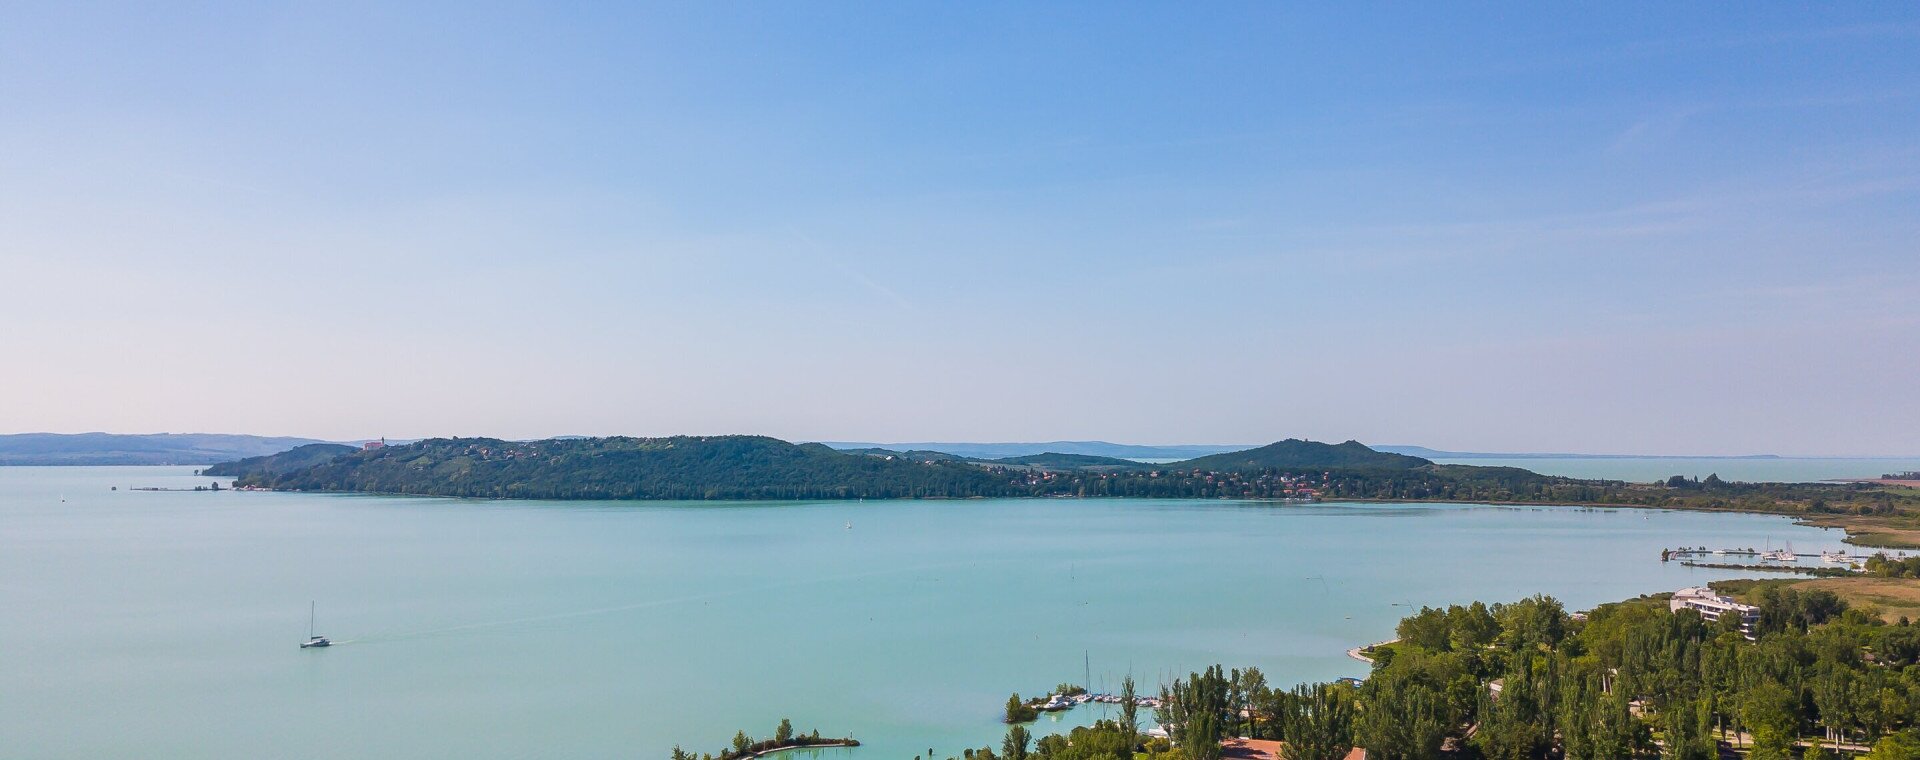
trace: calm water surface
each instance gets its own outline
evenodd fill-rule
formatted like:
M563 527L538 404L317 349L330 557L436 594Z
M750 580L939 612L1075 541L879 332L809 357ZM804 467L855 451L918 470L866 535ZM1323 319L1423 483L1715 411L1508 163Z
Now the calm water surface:
M1920 458L1804 458L1748 459L1667 457L1630 457L1608 458L1574 457L1531 457L1510 459L1488 458L1434 459L1438 463L1517 467L1544 474L1583 478L1616 479L1638 482L1650 482L1678 475L1703 479L1714 473L1726 480L1754 482L1808 482L1837 479L1876 478L1884 474L1920 470Z
M1085 654L1097 687L1112 688L1129 668L1150 690L1166 676L1216 663L1260 666L1276 683L1364 674L1344 649L1387 637L1407 606L1552 593L1574 607L1736 575L1657 562L1658 548L1686 544L1837 546L1839 536L1774 517L1623 510L1119 500L713 504L514 502L296 494L127 492L127 487L202 484L187 468L0 468L0 754L12 757L663 757L673 744L717 752L740 727L765 737L783 715L803 729L858 736L869 746L822 755L891 759L999 742L998 712L1008 693L1041 694L1058 681L1080 681ZM319 600L321 631L339 642L329 650L302 651L309 600ZM1043 732L1093 719L1101 708L1080 708Z

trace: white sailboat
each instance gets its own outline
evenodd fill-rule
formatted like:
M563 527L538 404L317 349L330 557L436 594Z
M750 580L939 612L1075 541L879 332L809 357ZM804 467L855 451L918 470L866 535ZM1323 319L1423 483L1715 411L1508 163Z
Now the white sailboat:
M310 602L310 612L309 639L300 645L302 649L309 648L327 647L331 646L331 642L327 637L314 634L314 629L315 617L317 609L317 603Z

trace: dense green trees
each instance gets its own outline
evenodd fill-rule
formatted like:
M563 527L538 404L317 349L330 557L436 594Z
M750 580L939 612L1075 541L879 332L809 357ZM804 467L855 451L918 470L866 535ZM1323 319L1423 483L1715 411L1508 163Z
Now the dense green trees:
M1163 724L1168 725L1174 742L1186 760L1220 760L1220 740L1227 735L1228 725L1237 721L1237 716L1230 710L1234 705L1230 698L1233 688L1222 667L1216 664L1203 673L1193 673L1186 679L1178 679L1163 689L1157 714Z
M1920 760L1920 732L1908 729L1883 737L1875 743L1871 752L1864 756L1867 760Z
M1882 553L1870 556L1863 565L1868 574L1880 577L1915 578L1920 576L1920 556L1901 558L1893 558Z
M493 498L592 499L785 499L1014 497L1043 496L1270 499L1305 497L1496 502L1576 503L1791 512L1853 512L1869 514L1920 511L1920 497L1882 490L1868 484L1760 484L1686 481L1677 487L1544 476L1519 468L1437 465L1418 458L1375 452L1353 441L1335 446L1294 440L1258 449L1164 465L1099 464L1061 469L943 456L876 455L842 452L817 444L798 445L760 436L682 436L667 438L592 438L515 442L492 439L435 439L369 450L327 445L304 447L277 456L220 465L213 471L237 473L241 485L294 490L347 491Z
M1004 722L1011 724L1030 722L1037 719L1039 713L1037 709L1023 701L1016 691L1010 695L1005 707Z
M1009 728L1003 741L1001 757L1007 760L1026 760L1028 753L1028 746L1030 739L1030 733L1023 725L1015 724Z
M1125 760L1130 757L1136 757L1141 748L1138 743L1127 738L1127 734L1117 721L1098 721L1092 726L1074 728L1065 735L1048 735L1034 742L1031 735L1023 725L1010 726L998 754L990 747L964 750L959 758L949 760L1066 760ZM1158 746L1148 746L1145 751L1154 760L1173 760L1163 740L1156 740Z
M1478 694L1477 683L1469 667L1469 656L1456 653L1438 653L1410 647L1384 659L1361 687L1358 699L1363 706L1354 724L1354 743L1368 748L1372 756L1381 760L1427 760L1438 757L1442 742L1465 725Z
M202 470L201 474L209 476L240 477L251 475L275 475L305 469L357 451L355 447L340 444L324 443L315 443L296 447L287 451L217 464Z
M1914 697L1920 694L1920 669L1911 664L1920 651L1920 628L1882 623L1824 592L1765 587L1754 592L1760 611L1757 640L1749 640L1730 624L1708 624L1692 612L1669 613L1657 599L1601 606L1582 621L1566 615L1557 602L1541 596L1488 609L1499 630L1488 642L1482 617L1463 607L1422 610L1402 621L1403 640L1384 653L1360 691L1354 739L1381 759L1435 757L1443 744L1467 745L1486 758L1713 757L1716 738L1742 744L1754 758L1785 758L1803 737L1863 746L1915 725Z
M775 730L773 738L756 741L743 730L737 731L728 749L722 750L718 755L704 754L697 756L676 744L672 749L671 760L737 760L762 754L775 750L797 747L818 746L859 746L859 742L850 737L840 738L823 738L817 729L806 735L796 734L790 720L782 718Z
M1732 622L1710 623L1691 612L1670 613L1661 597L1600 606L1585 616L1569 615L1558 601L1540 596L1505 604L1424 608L1400 621L1401 641L1375 651L1375 669L1356 689L1340 684L1308 684L1287 691L1268 689L1256 671L1227 671L1216 665L1165 688L1159 718L1169 726L1180 760L1216 760L1223 735L1283 739L1288 760L1340 757L1351 746L1365 747L1375 760L1427 760L1462 755L1497 760L1597 760L1632 757L1707 760L1720 756L1715 744L1725 741L1755 759L1794 757L1797 744L1817 740L1823 747L1874 748L1872 757L1920 759L1920 626L1886 624L1825 592L1761 586L1751 593L1761 610L1756 639L1748 639Z
M841 453L816 445L801 446L759 436L684 436L669 438L595 438L513 442L491 439L432 439L411 444L356 452L307 468L281 473L261 472L241 478L240 484L297 490L350 491L472 497L570 499L786 499L1010 496L1021 494L1004 475L964 463L945 461L920 462Z
M1303 684L1296 687L1284 702L1286 706L1279 718L1286 743L1283 749L1285 760L1341 760L1353 746L1354 697L1352 688L1338 684Z

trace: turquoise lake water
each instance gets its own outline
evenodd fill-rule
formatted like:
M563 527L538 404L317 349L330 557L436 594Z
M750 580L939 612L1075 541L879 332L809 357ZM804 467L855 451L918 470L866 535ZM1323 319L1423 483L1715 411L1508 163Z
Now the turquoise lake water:
M1555 594L1572 608L1739 575L1659 563L1662 546L1795 544L1802 552L1839 545L1840 535L1765 516L1627 510L1118 500L776 503L559 503L260 493L146 493L127 487L204 484L186 468L0 468L0 754L10 757L289 758L382 757L664 757L673 744L717 752L739 728L765 737L782 716L830 735L852 733L868 746L817 754L894 760L999 742L998 712L1010 691L1039 695L1060 681L1080 681L1085 655L1096 687L1112 688L1129 668L1146 687L1215 662L1258 666L1279 684L1365 674L1345 649L1388 637L1408 606ZM301 651L311 599L335 648ZM1104 708L1079 708L1041 732L1091 720Z
M1650 482L1678 475L1703 479L1711 474L1718 474L1722 479L1752 482L1808 482L1839 479L1875 478L1885 474L1920 470L1920 458L1803 458L1747 459L1674 457L1629 457L1607 458L1577 457L1528 457L1524 458L1435 458L1436 462L1468 465L1517 467L1544 474L1583 478L1616 479L1638 482Z

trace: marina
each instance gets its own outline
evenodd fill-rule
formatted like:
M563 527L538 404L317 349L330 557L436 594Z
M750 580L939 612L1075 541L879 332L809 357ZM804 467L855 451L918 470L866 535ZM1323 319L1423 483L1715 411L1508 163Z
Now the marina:
M1871 554L1851 554L1846 549L1826 550L1815 552L1796 552L1789 543L1779 549L1685 547L1660 550L1661 561L1683 561L1730 557L1734 558L1749 557L1762 562L1791 563L1807 560L1843 565L1864 562Z
M1120 695L1104 693L1090 693L1081 691L1077 693L1067 694L1054 693L1028 701L1028 705L1041 712L1063 712L1080 706L1093 704L1118 706L1124 704L1124 699ZM1145 696L1136 696L1134 702L1137 706L1152 709L1160 707L1161 703L1157 697Z
M1796 552L1789 541L1782 548L1712 548L1701 546L1662 549L1659 554L1663 563L1672 562L1690 568L1721 570L1746 570L1828 577L1852 575L1866 572L1867 560L1873 555L1851 553L1845 548L1812 552ZM1881 551L1890 557L1900 553Z

